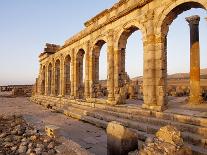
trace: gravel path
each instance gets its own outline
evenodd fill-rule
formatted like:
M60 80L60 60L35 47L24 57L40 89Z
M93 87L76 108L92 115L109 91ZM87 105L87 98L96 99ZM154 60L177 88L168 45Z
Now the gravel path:
M17 97L19 98L0 97L0 115L13 115L11 114L23 115L23 116L25 120L36 128L42 131L44 130L45 125L55 125L61 128L61 134L64 138L69 139L77 143L90 152L99 155L103 155L107 154L107 143L106 134L104 130L100 128L91 125L65 116L63 114L55 113L41 106L31 102L28 99L30 98L23 98Z

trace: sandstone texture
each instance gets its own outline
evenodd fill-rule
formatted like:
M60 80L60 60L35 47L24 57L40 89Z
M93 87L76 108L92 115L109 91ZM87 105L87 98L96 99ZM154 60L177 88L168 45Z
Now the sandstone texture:
M186 146L185 145L181 136L181 133L174 127L169 125L164 127L163 127L157 132L155 137L153 138L147 138L145 144L144 144L142 149L139 151L138 155L192 155L192 152L190 148Z

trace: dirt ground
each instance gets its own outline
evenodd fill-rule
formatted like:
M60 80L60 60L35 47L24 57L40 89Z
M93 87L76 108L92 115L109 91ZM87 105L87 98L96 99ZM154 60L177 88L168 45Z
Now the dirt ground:
M45 125L55 125L61 128L61 134L64 138L69 139L77 143L83 148L84 148L90 152L99 155L103 155L107 154L107 140L105 131L102 129L86 123L73 119L63 115L64 114L55 113L41 106L31 102L28 99L30 98L26 98L20 97L16 98L2 97L0 95L0 115L4 114L8 115L15 114L22 114L25 120L36 128L42 131L44 130Z

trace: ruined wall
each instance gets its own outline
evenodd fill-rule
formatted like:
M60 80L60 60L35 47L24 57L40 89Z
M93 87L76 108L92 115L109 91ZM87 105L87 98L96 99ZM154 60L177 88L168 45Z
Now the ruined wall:
M124 80L125 69L124 67L125 61L123 52L126 46L127 40L132 33L137 30L141 30L144 50L144 66L143 89L143 97L144 101L143 108L158 110L164 110L167 103L166 93L167 62L166 39L169 27L173 20L181 13L192 8L207 8L207 4L206 0L144 0L140 1L130 0L121 0L109 9L107 9L85 23L86 28L66 41L64 45L62 46L47 44L45 49L40 56L40 67L37 85L37 91L36 95L41 95L41 88L45 88L42 95L48 95L57 96L57 86L61 93L58 93L58 97L65 97L66 88L64 71L65 71L64 61L69 54L71 59L70 68L70 94L66 94L68 98L73 99L84 98L85 100L96 97L94 84L95 85L98 77L96 75L98 70L93 66L99 64L94 59L95 52L102 47L103 43L107 43L107 102L110 104L115 104L122 103L122 93L125 88L126 83ZM84 52L85 64L85 78L82 83L82 65L80 62L80 51ZM60 83L57 85L55 73L55 63L60 60ZM44 66L46 68L46 72L44 75ZM40 86L44 83L44 87ZM52 66L51 71L49 66ZM45 80L43 75L47 78Z

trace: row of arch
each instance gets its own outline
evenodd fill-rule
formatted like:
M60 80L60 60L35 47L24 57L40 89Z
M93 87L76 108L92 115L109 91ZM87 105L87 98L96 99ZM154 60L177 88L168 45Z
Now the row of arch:
M148 85L147 89L144 88L146 98L144 98L146 103L158 104L162 105L165 101L166 82L167 72L167 49L166 45L169 26L176 17L183 12L192 8L202 8L206 9L207 5L204 1L200 0L187 1L179 0L173 5L169 7L164 11L163 16L160 16L160 21L156 23L150 23L149 27L145 27L138 23L134 22L127 24L123 27L121 32L117 34L112 34L119 39L112 40L107 37L106 39L101 39L95 42L92 46L91 50L88 51L81 48L75 55L74 58L68 55L64 58L64 67L60 67L62 63L60 59L57 59L54 64L49 62L49 65L42 67L41 76L41 93L45 94L46 91L48 95L53 94L58 95L62 94L67 95L74 95L79 98L84 97L84 93L88 92L89 96L93 97L92 92L94 90L90 90L92 84L96 83L99 79L99 75L97 71L99 67L99 57L101 48L106 42L108 47L107 52L107 61L108 59L107 68L108 73L107 76L107 80L110 81L113 79L113 84L108 84L107 87L113 87L113 93L115 93L117 88L122 87L121 82L118 82L123 80L120 75L125 72L125 57L124 53L126 46L128 37L134 32L141 29L143 39L144 51L144 57L150 53L150 60L144 60L144 85ZM85 55L86 59L90 59L91 64L88 64L88 68L86 68L86 73L90 74L83 83L83 61ZM151 24L158 28L154 28L153 37L155 38L151 38L150 33L148 29L151 29ZM145 72L150 70L148 69L152 69L152 74L148 76ZM87 82L90 81L88 85L88 89L87 91L84 82ZM110 48L113 47L113 57L111 57ZM63 78L64 79L62 84L64 92L61 92L61 83ZM159 70L159 72L154 72L155 69ZM112 67L113 68L113 72L109 69ZM116 56L116 61L112 58ZM151 49L152 45L154 46L154 49ZM46 87L46 79L48 85ZM150 42L152 39L154 42ZM151 52L155 50L155 53ZM150 84L146 84L149 82L150 80ZM145 80L146 74L147 78ZM108 88L109 92L111 90ZM53 88L54 94L52 91Z

